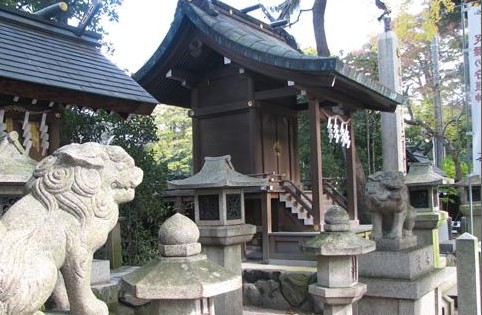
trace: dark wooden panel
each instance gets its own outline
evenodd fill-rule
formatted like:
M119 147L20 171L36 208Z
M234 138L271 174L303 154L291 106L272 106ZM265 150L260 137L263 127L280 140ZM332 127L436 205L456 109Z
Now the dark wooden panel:
M207 156L214 156L231 155L233 164L236 170L245 174L253 174L255 170L252 169L251 158L249 154L251 146L248 119L249 112L246 112L233 114L206 118L195 119L197 122L197 137L199 142L197 145L201 159Z

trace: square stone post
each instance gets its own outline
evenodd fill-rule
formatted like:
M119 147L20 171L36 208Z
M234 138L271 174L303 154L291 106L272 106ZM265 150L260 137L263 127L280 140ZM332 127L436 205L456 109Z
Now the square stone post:
M458 313L462 315L465 314L481 314L480 277L479 262L478 239L469 233L465 233L456 239L457 263L457 280L458 302Z

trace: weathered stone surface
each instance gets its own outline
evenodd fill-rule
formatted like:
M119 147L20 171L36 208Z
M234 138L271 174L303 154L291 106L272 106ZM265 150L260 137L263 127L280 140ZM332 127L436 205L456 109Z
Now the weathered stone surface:
M142 170L136 167L132 158L120 147L103 145L95 143L69 144L59 149L38 164L30 181L28 194L12 206L0 221L0 284L1 288L12 288L12 292L1 292L0 303L7 310L1 315L32 314L43 305L54 289L60 267L71 296L70 307L72 313L82 315L108 315L107 305L95 297L90 286L91 264L93 252L105 242L108 232L117 224L118 212L118 204L130 201L134 198L134 189L142 180ZM16 289L21 284L23 289Z
M259 290L254 283L244 283L243 286L243 294L244 304L256 306L262 306L263 302L263 300Z
M108 260L104 260L94 259L92 263L91 276L91 285L103 284L111 282L110 281L110 263Z
M112 311L116 312L117 310L119 295L120 288L118 285L114 284L110 284L106 285L96 285L92 286L92 291L97 298L107 304L109 310Z
M291 306L286 300L281 292L279 283L273 280L266 281L259 281L255 283L255 284L259 291L262 297L262 307L268 308L275 309L287 310L291 308Z
M377 243L377 247L380 240L400 241L406 238L411 238L415 221L416 211L410 206L407 188L404 182L404 175L400 172L388 172L378 172L368 176L365 192L369 209L372 214L373 234L373 238ZM404 249L404 245L412 246L412 242L400 242L400 244L394 244L394 249L386 248L383 250L399 250ZM385 241L384 245L389 244Z
M273 280L278 281L281 273L279 270L270 270L250 269L247 269L243 270L243 281L249 283L254 283L260 280Z
M298 307L307 299L308 295L308 287L313 281L313 273L282 273L279 278L281 286L281 291L287 302L293 306Z

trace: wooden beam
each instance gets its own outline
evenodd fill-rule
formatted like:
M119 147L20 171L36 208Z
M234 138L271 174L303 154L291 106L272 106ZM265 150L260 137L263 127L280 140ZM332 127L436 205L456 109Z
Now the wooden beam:
M187 88L192 88L194 84L195 80L195 75L188 71L181 69L174 68L169 70L166 74L166 78L181 82L181 85Z
M193 105L194 113L192 117L197 118L213 115L216 115L230 113L236 111L244 110L248 110L250 108L254 106L253 101L247 100L249 101L239 101L227 103L215 106L199 108L195 110Z
M265 100L279 98L294 96L295 96L302 93L301 92L298 88L290 86L291 87L285 87L274 89L255 92L254 95L255 100Z
M80 106L87 106L95 109L102 108L118 112L145 114L151 114L156 105L146 102L122 99L106 95L95 94L62 88L32 83L16 80L12 80L5 78L0 78L0 90L1 94L11 95L12 97L19 96L29 98L31 103L31 99L36 99L40 102L44 101L67 104L74 104Z
M346 161L347 177L346 182L348 205L347 204L348 210L350 221L358 225L359 221L358 220L357 195L357 191L356 168L357 167L356 160L356 154L354 126L354 120L352 119L348 127L350 136L351 143L350 147L346 151Z
M312 184L312 195L314 218L314 229L320 232L323 228L324 218L323 197L322 176L322 161L321 148L322 144L321 140L320 111L319 99L309 101L310 141L311 162Z

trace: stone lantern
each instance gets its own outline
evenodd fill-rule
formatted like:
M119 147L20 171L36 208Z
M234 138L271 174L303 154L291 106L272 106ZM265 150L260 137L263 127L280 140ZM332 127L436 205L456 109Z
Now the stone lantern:
M201 254L201 244L197 242L199 237L199 230L195 223L188 218L180 214L175 214L162 225L159 232L159 246L160 256L121 279L123 287L136 298L152 300L151 308L149 314L204 315L214 314L214 296L238 289L242 286L241 276L233 273L207 259L205 255Z
M421 246L433 245L434 263L435 267L443 267L443 263L440 261L439 246L439 233L438 228L447 221L448 215L447 211L440 211L439 204L439 195L438 186L453 183L451 179L447 178L435 173L431 163L414 163L410 165L409 173L405 176L405 183L408 189L411 206L415 208L417 212L415 222L414 233L417 235L418 245Z
M317 260L317 283L309 286L309 292L316 299L325 304L324 309L324 315L353 315L352 304L360 299L367 290L366 284L358 283L358 255L364 254L375 250L376 245L373 241L359 237L355 234L349 231L349 217L346 211L342 208L337 206L333 206L326 212L324 230L320 235L307 242L303 247L304 251L314 254Z
M409 173L405 176L405 183L408 188L410 203L418 212L432 212L439 211L439 193L438 189L439 185L450 184L454 182L450 179L434 173L433 166L431 163L414 163L410 165Z
M231 157L227 155L218 157L206 157L202 169L196 174L186 179L170 181L167 186L171 189L187 189L194 190L195 208L195 222L199 225L200 241L203 246L203 252L213 261L235 273L241 275L241 245L251 240L256 231L256 226L245 223L244 194L243 189L249 187L260 187L269 185L267 179L255 178L236 172L231 162ZM216 313L220 314L241 315L243 309L241 289L216 298L215 303Z
M194 198L195 202L195 222L201 226L208 226L237 225L245 223L244 198L243 188L265 186L267 185L267 180L250 177L236 172L231 162L231 156L223 156L219 157L205 157L205 163L200 171L193 176L182 180L175 180L168 182L169 189L193 189L195 192Z
M27 153L18 140L18 133L14 131L9 133L0 132L0 209L0 218L7 211L10 206L21 198L24 194L24 186L32 175L37 162L29 157Z

